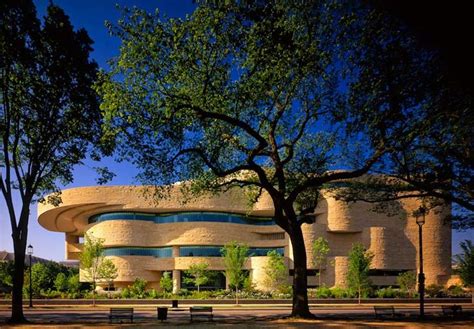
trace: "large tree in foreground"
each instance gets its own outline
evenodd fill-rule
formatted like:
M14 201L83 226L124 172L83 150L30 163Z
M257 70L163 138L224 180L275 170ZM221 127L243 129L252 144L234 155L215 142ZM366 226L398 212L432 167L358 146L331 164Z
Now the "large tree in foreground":
M31 0L9 0L0 2L0 126L1 142L0 165L1 169L0 189L8 210L6 216L11 224L15 261L13 280L12 307L11 323L25 321L22 306L22 296L24 277L25 252L28 235L28 224L31 204L43 193L59 191L56 182L64 184L72 181L72 170L85 156L90 144L99 132L100 115L96 95L90 87L95 80L97 65L89 60L92 41L84 30L74 31L69 19L60 8L52 4L48 6L47 12L42 25L36 16L36 10Z
M345 140L339 132L340 122L333 121L334 96L340 88L336 75L339 66L333 52L338 49L332 42L334 22L324 2L277 1L258 1L248 4L237 2L201 2L193 14L185 19L163 19L157 14L149 14L140 10L125 10L124 17L111 31L122 40L121 53L112 64L113 70L98 87L103 100L102 109L106 116L109 137L115 137L122 147L120 155L132 159L142 170L142 177L145 182L159 184L189 181L181 186L184 191L195 195L207 192L219 192L234 187L246 188L255 202L265 192L273 201L275 222L289 234L294 253L293 316L312 317L308 307L306 256L301 224L315 219L304 215L312 213L317 202L319 189L327 183L359 176L367 172L381 154L383 145L375 141L354 166L344 165L345 171L330 171L338 165Z

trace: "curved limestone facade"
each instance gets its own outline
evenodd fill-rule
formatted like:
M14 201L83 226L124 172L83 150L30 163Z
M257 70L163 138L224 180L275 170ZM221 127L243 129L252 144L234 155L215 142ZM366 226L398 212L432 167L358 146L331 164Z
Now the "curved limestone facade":
M284 256L289 269L288 282L291 283L293 258L291 244L287 234L274 223L272 203L269 197L265 195L250 209L245 195L236 189L218 196L205 197L183 204L180 199L179 187L173 187L169 198L157 202L148 196L149 188L137 186L97 186L64 190L61 195L62 203L58 207L48 204L39 204L39 224L51 231L64 232L66 259L78 259L81 251L83 235L87 233L104 240L105 256L113 261L118 270L118 276L114 282L116 288L129 286L137 277L148 281L150 288L160 289L159 282L164 272L171 272L175 290L184 287L183 272L193 264L206 262L209 269L222 273L224 266L220 253L221 248L230 241L237 241L249 245L249 260L245 265L255 286L260 289L266 289L267 252L274 250ZM321 268L321 282L329 286L345 286L348 267L348 253L354 243L361 243L374 254L371 273L372 282L379 286L396 285L396 276L403 271L417 271L419 266L418 253L418 227L411 213L420 206L416 200L404 200L396 217L370 211L371 206L361 202L350 205L325 195L315 212L315 223L302 225L302 229L308 256L308 283L309 287L318 285L317 271L312 260L312 244L315 239L322 236L328 240L330 248L327 262ZM451 227L443 222L447 208L429 212L423 227L424 270L427 284L445 284L450 276ZM220 287L226 286L226 279L221 277Z

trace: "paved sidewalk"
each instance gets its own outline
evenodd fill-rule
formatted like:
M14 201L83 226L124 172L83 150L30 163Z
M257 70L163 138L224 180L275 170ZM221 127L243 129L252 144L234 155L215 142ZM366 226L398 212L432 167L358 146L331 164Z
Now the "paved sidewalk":
M211 328L216 327L259 328L474 328L474 307L470 305L463 306L464 316L460 319L455 320L441 316L440 306L426 306L426 321L418 322L418 309L410 305L396 305L396 312L402 315L395 319L375 320L372 306L365 305L359 306L327 306L323 305L310 308L312 312L317 316L317 320L298 320L285 318L290 312L290 308L285 306L276 306L260 305L234 307L236 306L214 307L214 321L208 321L190 322L189 307L184 307L174 310L170 308L168 312L168 319L162 323L156 319L156 307L140 305L134 308L134 324L108 325L108 317L109 307L103 306L94 307L86 306L65 307L61 306L36 307L32 309L25 308L25 315L32 322L27 326L14 326L20 328L32 327L43 328L65 327L70 328L95 327L99 326L105 328L123 327L128 328L154 327L167 328ZM3 306L0 310L0 328L8 327L6 322L11 312Z

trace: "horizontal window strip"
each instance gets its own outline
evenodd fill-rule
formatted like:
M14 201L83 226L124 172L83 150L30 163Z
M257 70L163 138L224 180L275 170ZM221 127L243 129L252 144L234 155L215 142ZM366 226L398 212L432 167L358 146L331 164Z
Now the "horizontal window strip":
M223 246L185 246L180 248L180 254L179 252L180 257L221 257L222 255L221 249L222 251ZM270 247L266 248L254 247L250 247L248 253L248 257L261 256L266 256L271 251L275 251L279 254L284 256L284 247Z
M192 222L214 222L231 223L253 225L276 225L274 218L264 217L255 217L229 213L207 212L183 212L163 214L144 213L134 212L112 212L95 215L88 219L89 224L111 220L136 220L153 222L158 224L169 223Z
M151 248L131 247L117 247L113 248L104 248L104 255L107 256L151 256L161 258L165 258L172 257L172 248L170 247Z
M172 247L113 247L109 248L104 248L104 256L150 256L160 258L172 257ZM221 251L224 246L184 246L179 248L179 257L221 257L222 255ZM250 247L248 253L248 257L265 256L271 251L275 251L282 256L284 255L284 247L266 247L268 248Z

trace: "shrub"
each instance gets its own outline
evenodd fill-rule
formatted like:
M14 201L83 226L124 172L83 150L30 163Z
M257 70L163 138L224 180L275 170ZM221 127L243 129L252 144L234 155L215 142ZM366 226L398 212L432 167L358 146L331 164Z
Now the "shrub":
M464 290L462 286L458 285L451 285L447 290L446 292L448 296L453 297L467 297L469 294Z
M121 292L121 297L127 299L125 298L130 298L131 296L130 290L127 288L123 288Z
M409 294L413 294L415 292L416 284L416 273L412 271L407 271L409 272L400 273L397 278L397 283L400 287L400 289L409 293Z
M333 287L335 288L331 288L331 295L335 298L349 298L353 297L350 290L339 287Z
M162 297L162 294L157 291L158 290L152 289L148 291L148 295L147 297L151 299L157 299Z
M395 298L396 296L396 290L394 289L390 286L391 287L383 288L376 290L376 296L379 298Z
M446 295L444 291L443 286L434 284L430 284L432 285L428 285L425 289L425 293L428 297L435 298L445 297Z
M136 278L133 284L129 287L130 289L130 293L133 298L137 298L140 299L145 298L147 293L146 290L147 281L143 279L139 278Z
M328 298L332 297L331 289L325 286L323 286L321 287L316 289L316 293L315 294L316 298Z

